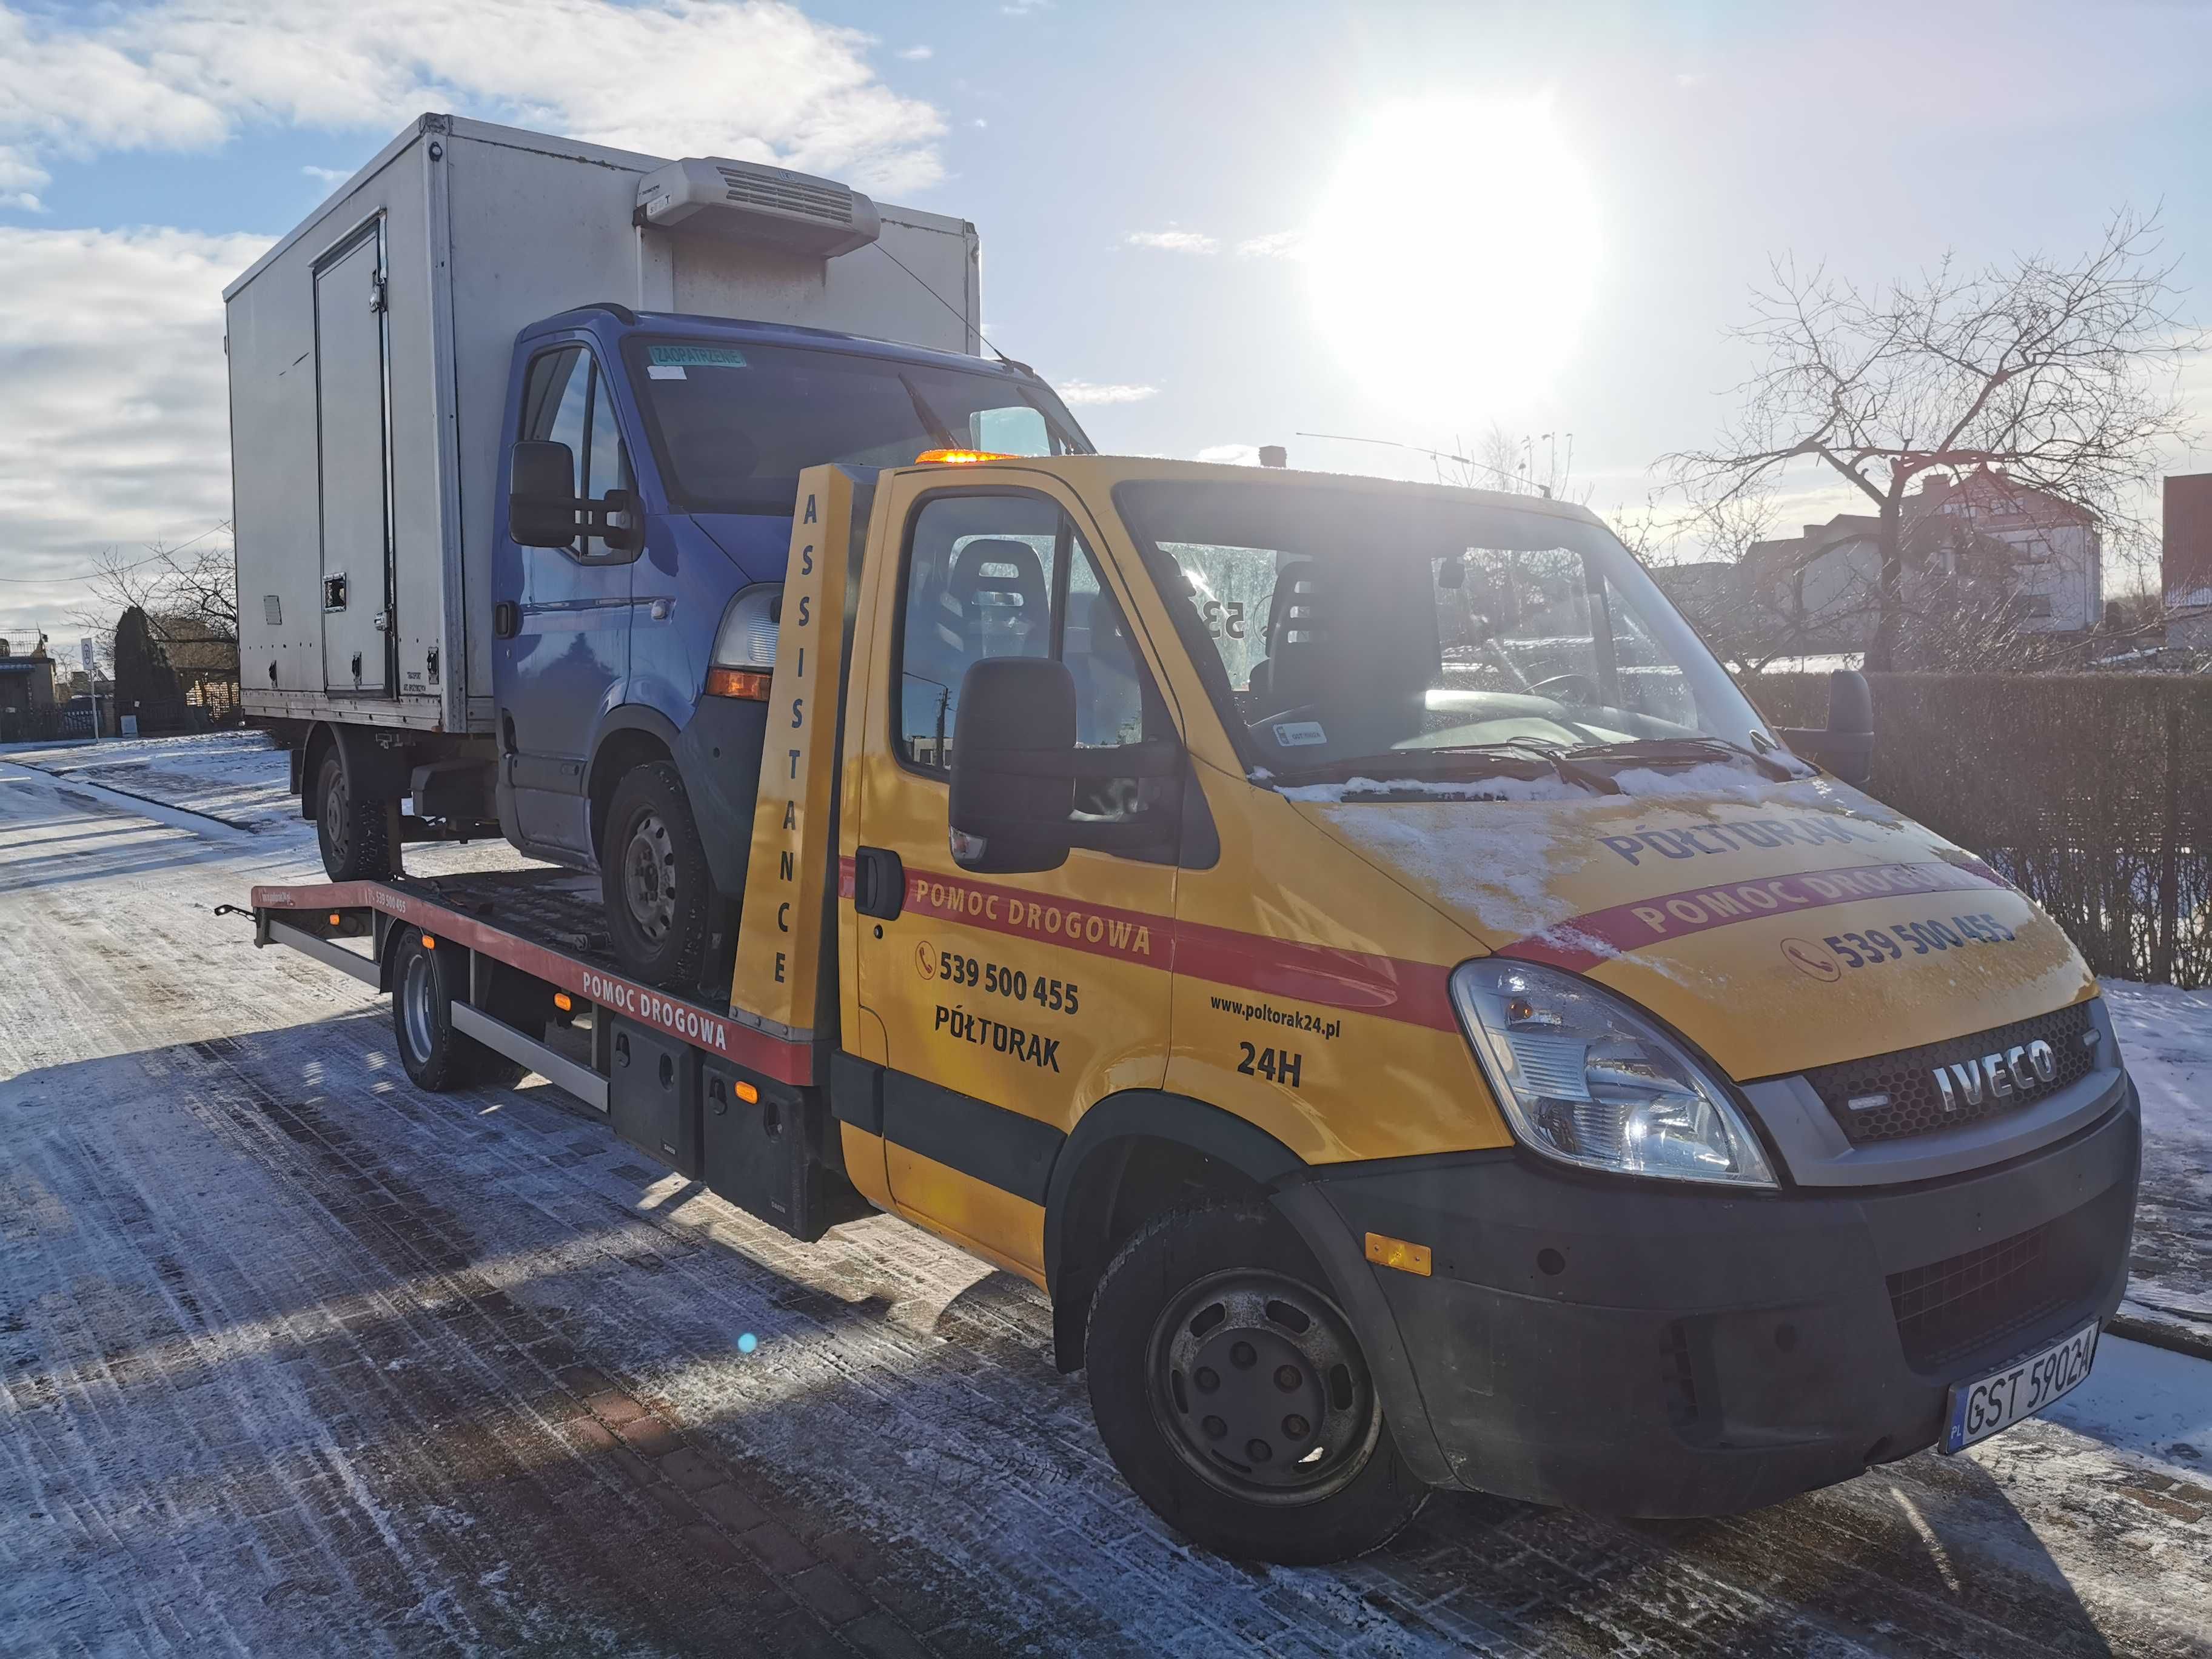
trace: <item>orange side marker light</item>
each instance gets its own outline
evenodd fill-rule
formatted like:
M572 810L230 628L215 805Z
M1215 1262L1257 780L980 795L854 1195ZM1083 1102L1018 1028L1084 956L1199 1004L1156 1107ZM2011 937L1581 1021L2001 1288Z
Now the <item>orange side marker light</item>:
M1431 1276L1432 1268L1431 1247L1368 1231L1364 1237L1364 1255L1369 1262L1420 1276Z

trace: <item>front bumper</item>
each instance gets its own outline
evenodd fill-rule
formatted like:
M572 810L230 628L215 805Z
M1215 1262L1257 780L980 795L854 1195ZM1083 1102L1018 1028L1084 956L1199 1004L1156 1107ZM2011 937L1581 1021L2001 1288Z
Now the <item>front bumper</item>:
M1328 1171L1277 1198L1322 1257L1361 1331L1401 1447L1415 1469L1438 1484L1619 1514L1678 1516L1740 1513L1925 1449L1940 1436L1948 1388L2114 1310L2124 1290L2140 1154L2140 1110L2133 1085L2122 1074L2099 1119L2065 1141L1972 1176L1894 1188L1745 1195L1592 1179L1514 1153L1414 1160ZM1431 1245L1431 1277L1368 1266L1360 1252L1367 1231Z

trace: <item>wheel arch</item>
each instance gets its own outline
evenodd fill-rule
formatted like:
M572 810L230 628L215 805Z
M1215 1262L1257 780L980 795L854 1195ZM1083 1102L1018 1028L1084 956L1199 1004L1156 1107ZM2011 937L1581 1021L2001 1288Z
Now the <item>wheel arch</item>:
M586 788L591 844L596 855L605 836L606 815L620 777L637 765L662 760L675 765L678 732L672 720L655 708L639 704L625 704L611 710L602 724L586 772Z
M375 741L376 728L359 726L338 721L318 720L310 727L302 750L300 775L302 819L313 819L319 807L314 798L324 760L334 749L338 756L349 795L360 799L392 792L395 787L404 794L408 769L405 748L386 749Z
M1081 1367L1090 1297L1113 1253L1150 1216L1193 1197L1266 1200L1274 1190L1308 1168L1288 1146L1244 1119L1201 1101L1162 1091L1134 1090L1111 1095L1087 1110L1054 1162L1045 1199L1044 1267L1053 1307L1056 1364L1064 1372Z

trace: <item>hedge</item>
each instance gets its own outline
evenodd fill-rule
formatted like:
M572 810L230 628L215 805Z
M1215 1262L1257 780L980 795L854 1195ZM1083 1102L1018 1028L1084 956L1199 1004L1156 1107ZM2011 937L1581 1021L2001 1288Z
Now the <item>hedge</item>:
M1871 793L1990 862L2040 903L2064 927L2098 974L2197 987L2212 981L2212 680L2189 676L1869 675L1876 723ZM1791 727L1826 724L1826 675L1763 675L1747 678L1746 690L1769 720Z

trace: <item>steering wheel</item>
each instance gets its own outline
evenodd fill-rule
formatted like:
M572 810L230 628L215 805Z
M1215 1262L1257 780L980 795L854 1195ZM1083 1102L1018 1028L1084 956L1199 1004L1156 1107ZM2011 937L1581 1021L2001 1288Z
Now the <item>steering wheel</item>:
M1546 696L1564 703L1595 706L1601 700L1599 687L1591 677L1579 673L1569 673L1552 677L1535 683L1528 688L1532 694Z

